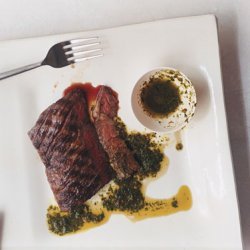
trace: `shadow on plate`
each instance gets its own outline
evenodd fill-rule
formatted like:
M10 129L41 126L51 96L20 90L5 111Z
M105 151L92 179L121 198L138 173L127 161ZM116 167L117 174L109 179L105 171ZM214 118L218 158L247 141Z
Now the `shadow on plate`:
M250 243L250 194L249 196L250 184L249 166L250 150L248 144L247 133L246 112L244 104L243 95L244 90L242 84L238 50L237 37L237 19L234 12L227 15L228 21L231 25L225 25L222 27L219 26L219 36L221 52L221 58L223 77L223 81L225 100L231 146L237 190L239 207L241 220L242 236L244 240L244 245L249 247Z
M193 85L195 88L197 99L197 105L195 113L194 120L200 120L204 118L207 115L211 100L207 77L206 77L204 72L201 71L196 69L194 72L196 73L192 75L190 75L190 81L191 79Z
M2 212L0 212L0 250L2 249L2 244L3 232L4 220L4 216Z

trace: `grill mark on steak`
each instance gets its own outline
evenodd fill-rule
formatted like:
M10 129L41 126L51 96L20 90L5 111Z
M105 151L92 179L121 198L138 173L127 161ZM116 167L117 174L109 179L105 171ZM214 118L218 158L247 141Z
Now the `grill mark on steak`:
M57 143L53 143L51 147L49 147L46 151L46 155L48 159L50 159L51 164L49 165L53 166L54 165L54 161L58 161L62 164L68 159L73 156L77 157L77 154L68 154L71 152L69 151L74 152L79 147L77 146L81 144L80 137L80 136L76 129L75 131L70 129L67 125L70 121L74 121L72 116L72 112L70 112L68 116L65 118L65 122L63 127L61 128L61 132L57 134L53 142ZM71 131L70 135L69 133L68 135L67 131ZM64 157L64 155L66 155L69 157Z
M44 154L44 157L42 157L44 164L48 163L44 161L49 157L46 157L46 151L49 150L51 144L52 146L52 141L54 138L54 134L56 134L60 131L60 127L63 126L64 120L66 119L63 119L63 114L65 115L70 113L70 107L69 102L61 99L56 103L55 103L53 108L50 113L49 111L51 110L47 109L41 114L37 123L37 124L41 125L34 127L34 128L36 132L34 132L30 135L31 139L35 141L34 146L38 149L39 147L40 151L40 152ZM53 116L56 110L57 110L58 115L56 119L56 122L54 121ZM43 133L47 133L46 137L44 136L45 134ZM44 149L40 148L41 145ZM44 138L46 138L46 141L44 141ZM66 107L67 109L65 113L65 111ZM45 113L46 115L42 114ZM35 140L33 139L36 138Z
M46 168L46 175L57 202L62 211L68 211L81 204L90 198L113 178L113 171L109 164L108 158L99 140L95 129L89 118L88 109L85 96L84 91L80 89L75 89L55 103L48 107L40 116L36 124L28 133L29 137L36 148Z
M54 126L54 130L48 132L48 135L47 135L49 138L45 144L44 142L45 152L46 156L48 152L49 151L53 151L53 145L56 145L52 143L54 142L52 141L56 141L58 136L59 136L61 130L63 130L64 125L68 119L71 114L71 113L70 109L67 113L65 111L65 117L63 117L62 113L60 116L59 114L56 120L59 120L59 122L54 122L54 125L53 123L53 119L52 117L52 122L51 126ZM71 136L73 137L73 132ZM74 131L73 129L72 131Z
M46 121L47 117L49 114L48 110L44 110L46 111L42 112L40 116L41 120L37 122L37 126L33 129L33 133L29 135L31 140L33 140L36 136L37 138L37 135L39 131L42 126ZM40 141L36 141L38 142L34 143L35 148L38 148L40 144Z
M54 189L59 189L60 187L65 185L69 179L70 176L74 176L74 173L78 173L78 169L77 171L76 169L71 167L71 165L85 166L81 168L88 167L92 167L91 165L91 161L85 155L84 157L85 152L79 151L77 154L77 158L71 163L71 162L66 163L68 164L61 164L61 167L56 168L56 169L52 167L48 168L47 167L47 171L50 171L50 173L54 173L52 175L53 178L49 181L53 184L55 184L54 187ZM79 162L78 160L79 158L82 158L85 159ZM85 172L86 176L89 176L88 172L87 175ZM65 178L61 178L62 175Z
M104 149L107 153L109 157L110 161L112 167L116 173L118 178L121 179L129 177L139 169L138 163L136 161L132 153L128 148L123 140L119 136L119 134L115 125L114 119L117 115L118 109L118 97L116 93L110 88L102 85L97 95L95 107L92 110L91 116L93 121L100 141Z

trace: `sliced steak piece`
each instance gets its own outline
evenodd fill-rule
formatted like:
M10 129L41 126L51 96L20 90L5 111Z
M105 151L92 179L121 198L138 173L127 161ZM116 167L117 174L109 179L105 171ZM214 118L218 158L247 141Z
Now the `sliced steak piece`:
M127 178L128 177L139 169L138 163L136 162L132 153L128 148L123 140L119 136L119 134L115 125L114 119L117 115L118 110L119 106L117 94L110 88L102 85L97 95L95 107L92 110L91 116L93 121L100 141L104 149L107 153L109 157L112 168L114 169L119 179Z
M62 211L68 211L84 202L90 198L95 194L106 184L113 178L113 171L109 164L108 157L99 141L95 128L89 119L88 108L84 91L80 89L74 89L65 96L49 107L41 114L36 124L28 133L30 138L33 143L46 167L46 174L52 190L59 206Z

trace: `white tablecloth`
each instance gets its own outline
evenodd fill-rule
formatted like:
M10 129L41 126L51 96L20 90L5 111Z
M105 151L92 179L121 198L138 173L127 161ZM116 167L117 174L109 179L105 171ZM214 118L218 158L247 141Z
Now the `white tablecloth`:
M218 17L219 35L221 52L225 94L231 145L240 207L242 229L245 249L250 249L250 154L250 54L250 7L250 0L69 0L0 0L0 40L21 38L79 31L90 29L111 27L166 18L213 13Z

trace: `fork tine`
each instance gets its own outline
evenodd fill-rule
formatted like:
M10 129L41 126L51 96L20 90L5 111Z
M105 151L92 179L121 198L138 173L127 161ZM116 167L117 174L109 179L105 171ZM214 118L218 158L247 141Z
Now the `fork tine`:
M65 42L64 46L62 47L65 49L71 48L77 46L84 45L93 44L97 42L99 38L100 37L92 37L88 38L85 38L73 39ZM86 43L87 42L89 43Z
M75 58L80 56L96 52L103 50L100 48L97 49L95 49L83 51L74 52L70 54L66 54L69 56L69 59L73 57Z
M77 59L71 58L73 59L69 60L69 62L74 63L82 62L83 61L92 59L102 57L103 55L104 54L100 54L92 56L91 56L80 58L75 58Z
M74 47L83 46L87 46L85 47L89 46L92 46L100 44L100 42L96 42L92 43L88 42L90 43L86 43L80 42L82 43L69 44L65 44L63 47L63 49L72 49Z
M80 45L75 46L71 47L66 47L69 45L65 45L63 48L68 51L65 52L65 54L69 54L75 51L79 51L86 48L93 46L96 46L102 44L99 42L94 42L96 43L91 43Z

